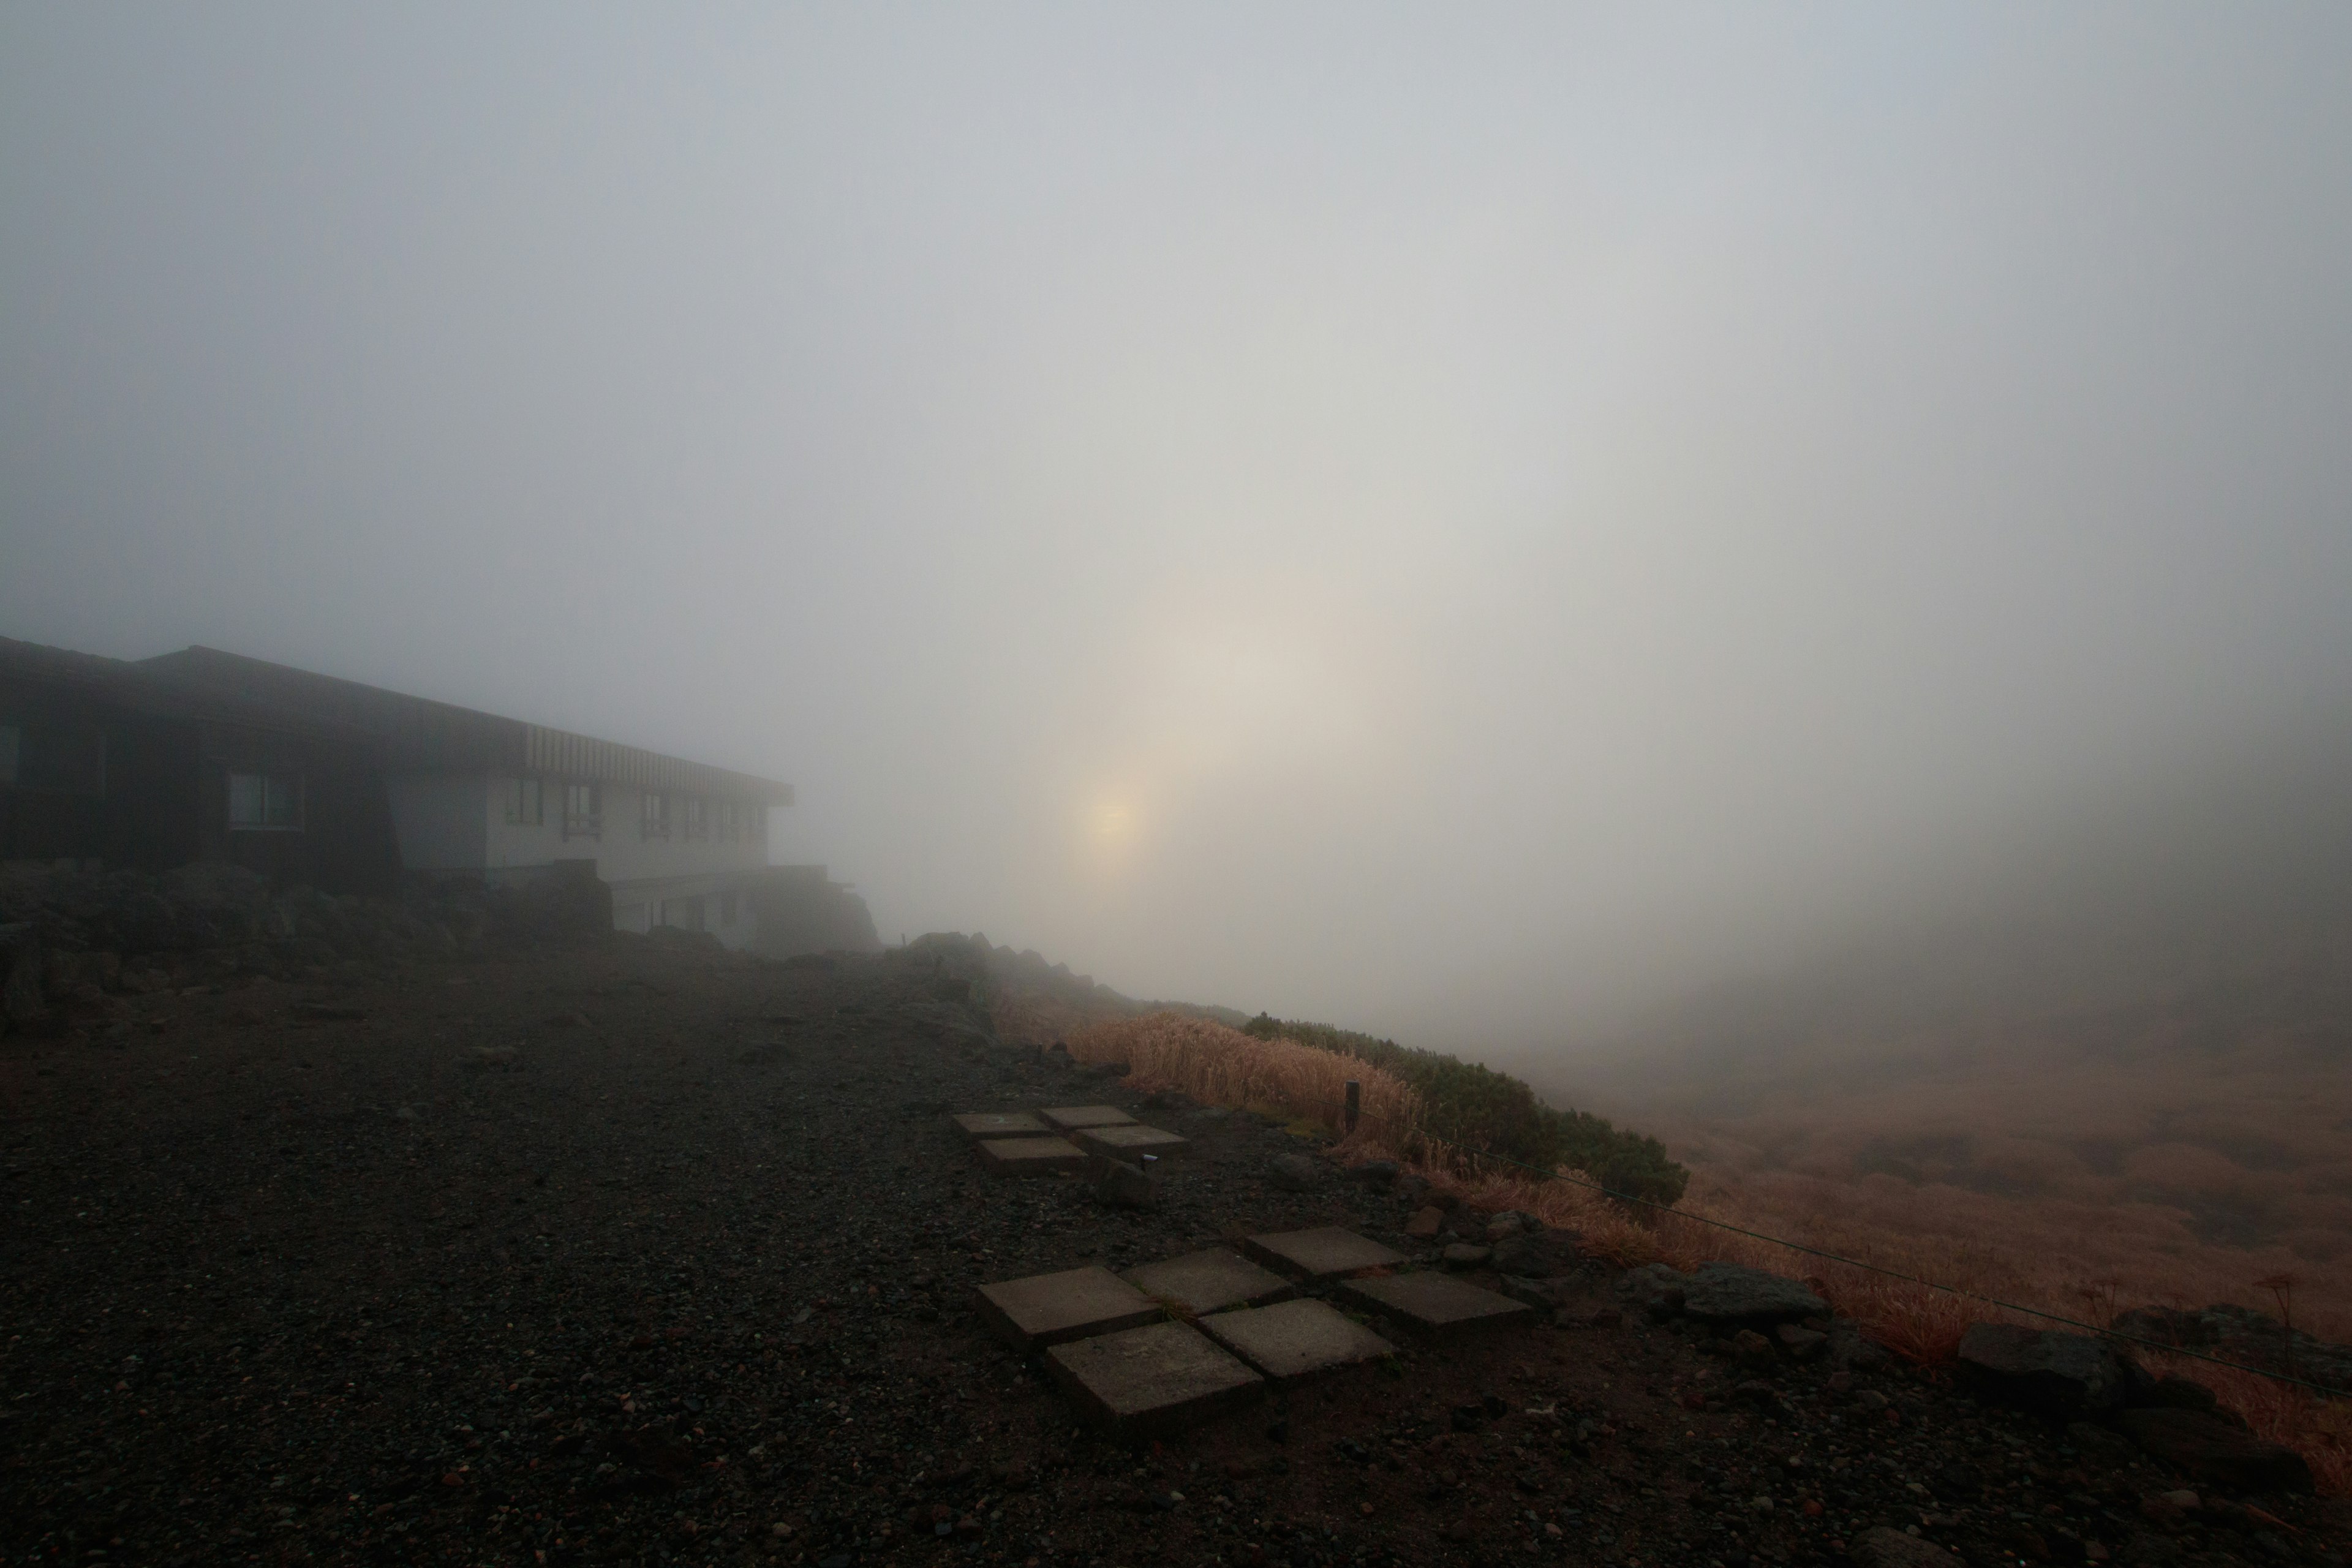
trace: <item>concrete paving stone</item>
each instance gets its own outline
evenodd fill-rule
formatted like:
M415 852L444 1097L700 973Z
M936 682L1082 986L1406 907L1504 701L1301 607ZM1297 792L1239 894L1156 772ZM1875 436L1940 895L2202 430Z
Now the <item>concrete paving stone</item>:
M1251 1237L1242 1241L1243 1249L1254 1258L1296 1279L1324 1279L1406 1262L1405 1256L1339 1226Z
M971 1112L954 1115L953 1121L968 1137L975 1141L1027 1136L1050 1136L1054 1131L1034 1114L1024 1112Z
M1101 1267L1087 1268L982 1285L975 1288L975 1303L982 1317L1000 1337L1024 1352L1066 1342L1126 1330L1158 1321L1164 1313L1160 1304L1139 1289Z
M1533 1310L1525 1303L1440 1273L1418 1272L1401 1275L1348 1280L1338 1288L1345 1298L1382 1316L1424 1333L1444 1336L1473 1331L1533 1317Z
M1190 1147L1189 1141L1180 1135L1139 1124L1075 1130L1071 1140L1088 1151L1132 1164L1145 1154L1166 1158L1182 1155Z
M1153 1298L1171 1302L1197 1317L1237 1307L1257 1306L1287 1300L1296 1290L1291 1282L1264 1268L1227 1248L1218 1247L1126 1270L1121 1277Z
M1161 1435L1196 1425L1261 1397L1267 1384L1260 1375L1193 1329L1177 1321L1160 1323L1056 1345L1045 1352L1048 1372L1095 1424L1118 1436Z
M1066 1131L1078 1130L1134 1124L1134 1118L1112 1106L1104 1105L1046 1108L1038 1113L1051 1126Z
M982 1162L998 1174L1030 1175L1084 1169L1088 1158L1086 1152L1066 1140L1057 1137L1041 1136L982 1141L977 1146Z
M1197 1327L1266 1376L1284 1382L1324 1373L1394 1353L1395 1346L1321 1300L1297 1300L1266 1306L1218 1313L1201 1319Z

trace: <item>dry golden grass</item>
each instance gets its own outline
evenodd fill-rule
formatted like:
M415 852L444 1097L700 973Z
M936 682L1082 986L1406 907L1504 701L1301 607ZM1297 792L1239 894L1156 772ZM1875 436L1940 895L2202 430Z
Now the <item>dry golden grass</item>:
M1360 1106L1368 1128L1344 1145L1351 1154L1369 1139L1369 1125L1411 1126L1419 1111L1412 1091L1395 1077L1377 1068L1283 1039L1258 1039L1208 1019L1160 1012L1091 1025L1062 1037L1074 1058L1087 1064L1120 1063L1129 1068L1129 1079L1139 1089L1173 1089L1206 1103L1280 1113L1339 1137L1342 1132L1345 1085L1351 1078L1360 1083Z
M1578 1184L1580 1173L1510 1171L1421 1135L1413 1091L1380 1069L1285 1039L1262 1040L1195 1016L1087 1014L1047 998L1000 998L997 1026L1010 1038L1062 1039L1078 1061L1125 1063L1137 1088L1175 1089L1201 1101L1282 1116L1339 1138L1346 1079L1361 1081L1363 1122L1329 1152L1344 1159L1391 1158L1479 1210L1517 1209L1579 1234L1585 1249L1625 1267L1659 1260L1686 1270L1717 1258L1808 1279L1832 1307L1904 1358L1927 1366L1950 1363L1969 1323L2002 1320L2053 1326L1978 1298L2010 1302L2101 1327L2130 1305L2271 1304L2252 1281L2284 1271L2295 1275L2297 1326L2338 1340L2352 1327L2352 1257L2321 1247L2223 1247L2200 1238L2179 1205L2125 1195L2218 1187L2222 1196L2279 1192L2220 1149L2312 1152L2316 1112L2308 1101L2268 1121L2265 1142L2209 1091L2194 1108L2173 1105L2158 1120L2174 1137L2135 1146L2111 1096L2095 1118L2082 1100L2028 1099L2032 1113L2007 1118L2008 1133L1972 1143L1959 1123L1991 1108L1989 1095L1935 1099L1935 1116L1906 1120L1886 1106L1838 1130L1830 1114L1680 1129L1695 1178L1675 1214L1632 1208ZM2304 1452L2325 1494L2352 1496L2352 1402L2326 1403L2258 1374L2150 1351L2149 1364L2203 1382L2263 1435ZM1937 1175L1998 1168L2023 1195L2007 1195L1857 1168L1855 1151L1889 1145L1925 1151ZM2113 1149L2116 1188L2091 1185L2078 1158L2052 1146L2057 1131ZM2331 1164L2294 1218L2334 1223ZM1969 1293L1897 1279L1835 1258L1848 1258ZM2252 1097L2265 1110L2282 1110L2266 1087Z

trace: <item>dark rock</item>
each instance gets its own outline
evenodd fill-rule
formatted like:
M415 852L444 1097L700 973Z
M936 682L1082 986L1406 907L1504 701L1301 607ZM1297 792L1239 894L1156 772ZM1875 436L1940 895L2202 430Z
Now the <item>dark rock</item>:
M1094 1173L1096 1197L1108 1206L1146 1211L1156 1209L1160 1202L1158 1184L1141 1169L1118 1161L1097 1159Z
M1849 1545L1850 1557L1864 1568L1949 1568L1954 1560L1949 1552L1923 1539L1883 1525L1862 1531Z
M1491 1243L1497 1243L1520 1235L1531 1228L1540 1233L1541 1223L1518 1211L1504 1210L1490 1215L1485 1225L1485 1237Z
M2126 1310L2112 1320L2114 1331L2168 1346L2195 1350L2234 1363L2271 1371L2283 1372L2339 1389L2352 1389L2352 1346L2324 1342L2300 1331L2290 1331L2266 1313L2236 1305L2218 1304L2196 1311L2149 1306Z
M1266 1163L1265 1175L1267 1181L1281 1190L1297 1193L1315 1192L1323 1186L1329 1167L1326 1163L1307 1155L1293 1152L1276 1155Z
M1495 1247L1494 1266L1503 1272L1530 1278L1549 1278L1566 1273L1574 1260L1564 1237L1558 1239L1538 1226L1508 1236Z
M1822 1353L1830 1338L1827 1334L1790 1323L1781 1323L1774 1331L1775 1339L1792 1359L1802 1362L1811 1360Z
M1796 1321L1827 1311L1826 1304L1802 1283L1760 1270L1721 1262L1709 1262L1692 1273L1684 1287L1683 1309L1688 1315L1708 1321L1766 1326L1783 1321Z
M1629 1270L1615 1282L1614 1291L1629 1304L1647 1311L1653 1318L1663 1319L1680 1311L1685 1305L1689 1277L1664 1264L1653 1264Z
M1827 1354L1830 1363L1840 1372L1869 1372L1882 1369L1892 1362L1891 1353L1884 1347L1864 1336L1858 1325L1848 1320L1838 1320L1828 1331Z
M2200 1411L2242 1426L2244 1421L2235 1412L2221 1409L2214 1392L2203 1384L2176 1374L2169 1374L2133 1389L2129 1403L2138 1406L2177 1408Z
M2093 1336L2030 1329L2011 1324L1977 1323L1964 1333L1958 1352L1961 1367L1986 1396L2066 1421L2112 1409L2120 1405L2126 1384L2126 1366L2107 1342Z
M1406 1235L1416 1239L1426 1240L1434 1238L1441 1231L1444 1216L1441 1211L1433 1207L1424 1207L1416 1213L1408 1222L1404 1228Z
M1349 1168L1349 1173L1351 1178L1377 1190L1388 1190L1396 1183L1402 1169L1396 1162L1388 1160L1373 1160L1361 1163Z
M1741 1329L1731 1337L1730 1342L1734 1359L1748 1367L1769 1367L1775 1360L1774 1342L1754 1330Z
M1493 1255L1492 1248L1464 1243L1456 1243L1443 1248L1442 1259L1446 1268L1458 1270L1475 1268L1485 1265Z
M2207 1412L2176 1407L2126 1409L2116 1417L2118 1427L2145 1451L2198 1479L2238 1491L2312 1493L2315 1485L2308 1466L2298 1452L2262 1440L2244 1429Z
M2138 1458L2138 1450L2132 1442L2112 1429L2084 1421L2076 1421L2066 1427L2067 1439L2088 1461L2112 1468L2129 1463Z

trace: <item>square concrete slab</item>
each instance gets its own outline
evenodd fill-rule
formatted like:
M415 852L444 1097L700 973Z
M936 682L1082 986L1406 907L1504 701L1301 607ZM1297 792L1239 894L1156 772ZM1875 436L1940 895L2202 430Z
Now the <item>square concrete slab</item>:
M957 1114L951 1119L960 1130L974 1141L1030 1136L1050 1136L1053 1130L1033 1114L1023 1112L972 1113Z
M1403 1255L1340 1227L1321 1228L1247 1237L1241 1243L1245 1253L1294 1278L1312 1280L1334 1278L1380 1267L1392 1267L1407 1261Z
M1158 1321L1163 1314L1160 1303L1103 1268L1090 1267L1058 1273L982 1285L975 1289L976 1307L995 1333L1020 1350L1030 1351L1066 1342L1126 1330Z
M1392 1344L1322 1301L1300 1300L1213 1315L1200 1320L1199 1328L1267 1377L1280 1381L1312 1376L1394 1353Z
M1287 1300L1295 1291L1292 1283L1227 1249L1219 1247L1126 1270L1121 1277L1151 1297L1172 1303L1196 1317L1236 1307L1254 1306Z
M1261 1376L1194 1330L1181 1323L1166 1322L1055 1346L1045 1352L1048 1371L1094 1423L1121 1436L1159 1435L1195 1425L1260 1397L1266 1386Z
M1532 1317L1528 1305L1440 1273L1417 1272L1403 1275L1348 1280L1338 1288L1344 1297L1391 1320L1424 1333L1444 1336L1478 1331Z
M1010 1175L1031 1175L1084 1169L1088 1156L1075 1145L1059 1137L1041 1136L982 1141L977 1145L982 1163L999 1173Z
M1038 1113L1051 1126L1066 1131L1077 1130L1133 1124L1134 1119L1125 1112L1107 1104L1045 1109Z
M1181 1155L1189 1147L1189 1141L1180 1135L1147 1126L1134 1124L1077 1130L1071 1134L1072 1140L1087 1150L1129 1163L1136 1163L1139 1156L1148 1154L1165 1158Z

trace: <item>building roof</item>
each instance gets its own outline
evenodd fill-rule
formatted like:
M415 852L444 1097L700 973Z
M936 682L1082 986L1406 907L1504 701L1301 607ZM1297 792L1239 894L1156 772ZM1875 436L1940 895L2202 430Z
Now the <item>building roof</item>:
M790 805L794 797L791 784L614 742L198 646L136 662L134 668L187 689L232 697L324 724L363 731L384 748L389 767L422 771L479 770L610 782L639 788Z
M615 783L639 788L789 805L794 796L791 784L202 647L131 662L0 637L0 679L18 679L47 686L75 686L137 710L324 731L374 745L392 770L497 772Z

